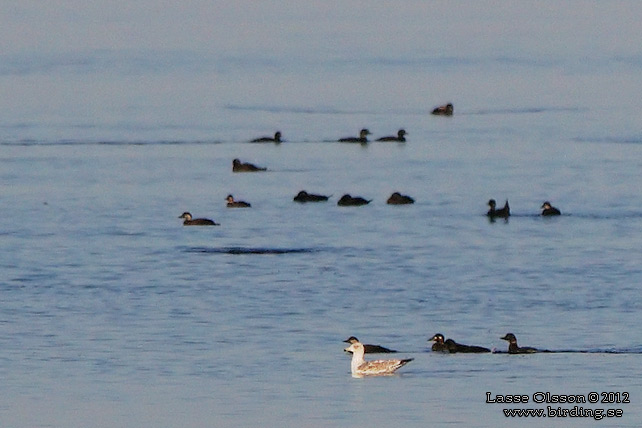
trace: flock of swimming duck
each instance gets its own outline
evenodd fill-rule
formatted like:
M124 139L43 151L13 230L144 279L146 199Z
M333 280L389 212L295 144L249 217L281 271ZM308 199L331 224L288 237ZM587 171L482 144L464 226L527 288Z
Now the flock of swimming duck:
M495 199L488 200L489 211L487 213L487 217L491 220L498 218L507 219L510 215L510 207L508 201L506 201L504 207L497 209ZM193 218L190 212L184 212L179 218L183 219L183 226L215 226L220 224L206 218ZM328 201L329 196L309 193L302 189L293 199L294 202L303 203ZM337 202L337 206L359 206L368 204L372 201L358 196L354 197L349 194L345 194ZM390 205L396 205L413 204L415 201L412 197L395 192L387 199L386 203ZM561 215L561 211L557 208L552 206L550 202L546 201L541 206L541 216L556 216ZM228 208L248 208L252 205L248 202L235 200L233 195L229 194L226 199ZM239 161L236 158L234 162ZM257 168L253 164L252 167Z
M510 207L507 200L502 208L497 208L495 199L490 199L488 202L489 209L486 216L491 220L498 218L508 219L510 216ZM310 193L302 189L293 199L294 202L303 203L325 202L329 200L330 196ZM183 226L214 226L219 224L210 219L204 218L193 218L190 212L184 212L179 218L183 219ZM368 204L372 201L359 196L354 197L349 194L345 194L337 202L337 206L359 206ZM394 191L385 203L392 205L399 205L412 204L416 201L411 197ZM241 163L239 159L234 159L233 163L233 171L238 172L242 171L234 168L243 168L243 172L252 171L265 171L267 168L260 168L248 163ZM541 216L556 216L561 215L561 211L557 208L552 206L550 202L546 201L541 206ZM226 199L228 208L248 208L252 205L248 202L235 200L233 195L229 194Z
M351 344L344 351L352 354L351 367L352 377L391 375L398 369L415 359L412 358L404 359L386 359L372 360L368 361L364 359L364 353L396 353L397 351L377 345L363 344L355 337L351 336L343 342ZM451 339L445 339L444 334L438 333L428 340L434 342L431 348L433 352L450 353L489 353L497 351L480 346L460 344ZM522 347L518 346L516 336L512 333L508 333L500 338L509 342L507 354L530 354L540 352L549 352L551 351L539 349L532 347Z
M360 131L360 132L358 137L348 137L340 138L336 141L341 142L364 143L369 142L366 136L371 135L369 130L365 128ZM431 114L439 116L452 116L454 112L454 108L452 103L450 103L437 107L432 110ZM376 139L375 141L384 142L406 142L405 136L408 133L403 129L399 129L396 136L387 136ZM273 137L260 137L249 141L254 143L267 142L279 143L283 142L281 131L276 131Z
M490 199L488 202L489 210L486 215L492 220L499 218L507 219L510 215L510 208L507 200L504 207L498 209L494 199ZM266 167L257 166L251 163L243 162L239 159L234 159L232 163L232 171L236 173L268 171ZM183 219L183 226L213 226L219 224L210 219L204 218L193 218L190 212L184 212L179 218ZM329 200L330 196L317 194L312 194L302 189L293 199L294 202L302 203L315 202L324 202ZM372 201L359 196L354 197L349 194L345 194L337 202L337 206L360 206L368 204ZM412 197L395 192L387 199L386 203L392 205L399 205L412 204L416 201ZM371 132L367 129L361 129L359 137L347 137L338 139L337 142L349 142L368 143L367 136ZM561 214L560 210L552 206L549 201L545 201L541 207L541 216L553 216ZM250 208L251 204L244 201L236 201L231 193L226 199L228 208ZM453 116L453 105L449 103L434 109L432 115ZM396 136L379 137L376 141L390 141L405 142L406 131L401 128ZM273 137L261 137L250 141L253 142L273 142L278 143L282 142L282 133L278 130Z
M329 200L330 196L310 193L303 190L293 197L293 202L304 203L324 202ZM191 213L186 211L179 218L183 219L183 226L215 226L220 224L210 219L204 218L193 218ZM354 197L349 194L345 194L337 202L337 206L360 206L369 204L372 200L368 200L359 196ZM259 167L250 163L244 163L237 159L233 159L233 172L252 172L267 171L266 167ZM385 202L390 205L397 205L412 204L415 202L413 198L395 191ZM251 204L245 201L235 200L233 195L229 194L226 199L227 203L227 208L250 208Z

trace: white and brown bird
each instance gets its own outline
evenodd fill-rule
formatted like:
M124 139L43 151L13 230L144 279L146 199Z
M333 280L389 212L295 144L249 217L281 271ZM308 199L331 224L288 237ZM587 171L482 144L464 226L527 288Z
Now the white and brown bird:
M381 360L365 361L364 356L365 350L363 344L359 342L355 342L345 349L346 352L352 352L351 369L352 377L356 377L390 375L394 373L398 369L414 359L397 359Z

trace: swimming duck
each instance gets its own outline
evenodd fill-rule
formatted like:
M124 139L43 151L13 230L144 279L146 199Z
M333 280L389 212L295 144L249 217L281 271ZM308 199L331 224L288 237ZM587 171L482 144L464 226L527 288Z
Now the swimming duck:
M363 344L365 352L366 353L396 353L397 351L386 348L378 345L364 344ZM359 341L356 337L352 336L347 339L343 341L346 343L350 343L351 344L358 343Z
M361 129L359 137L349 137L341 138L337 141L342 142L352 142L365 143L369 142L368 141L366 136L371 134L369 130L367 129Z
M344 194L340 199L337 204L339 206L359 206L368 204L372 201L365 199L361 197L353 197L348 194Z
M251 204L243 201L235 201L233 197L233 195L229 194L226 199L228 208L238 208L251 207Z
M234 159L233 162L233 172L246 172L265 171L268 169L263 167L258 167L250 163L243 163L238 159Z
M451 353L486 353L491 352L490 349L484 347L467 345L460 344L451 339L444 340L444 335L438 333L428 340L436 342L432 346L432 351Z
M329 197L327 196L314 194L310 194L304 190L302 190L292 199L296 202L304 203L309 202L316 202L327 201Z
M403 129L399 129L396 137L394 136L390 136L382 137L376 140L377 141L383 142L390 141L402 142L406 142L405 135L407 134L405 130Z
M393 205L412 204L415 202L414 199L406 195L403 195L398 192L394 192L388 199L386 203L389 204Z
M487 214L488 217L493 218L497 217L506 218L510 216L510 209L507 199L504 206L502 209L496 209L496 202L493 198L488 201L488 205L490 208Z
M552 216L561 215L561 214L560 210L554 207L547 201L545 201L541 207L543 211L542 211L541 215L544 216Z
M220 225L209 219L203 218L192 219L192 215L188 212L184 212L181 216L177 217L184 219L183 226L205 226Z
M433 350L431 351L442 352L449 352L449 350L444 341L445 339L443 335L439 333L437 333L431 338L427 341L432 341L434 342L431 348Z
M393 374L398 369L413 360L412 358L408 359L395 359L383 360L365 361L364 356L365 352L364 345L359 342L354 342L344 351L352 353L351 368L352 377L355 377L389 375Z
M440 106L434 108L431 114L436 115L448 116L452 116L454 112L454 108L452 103L448 103L448 104Z
M282 135L280 131L277 131L274 135L274 137L262 137L251 140L251 142L271 142L278 143L282 142L281 137Z
M500 338L509 342L508 353L511 354L526 354L540 352L537 348L529 347L518 347L517 342L515 335L511 333L508 333L503 337Z

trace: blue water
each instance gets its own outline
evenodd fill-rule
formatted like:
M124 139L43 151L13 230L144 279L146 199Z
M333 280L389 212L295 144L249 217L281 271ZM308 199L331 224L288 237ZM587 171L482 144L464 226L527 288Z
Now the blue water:
M628 2L580 2L496 5L492 2L445 4L303 4L237 2L233 5L187 5L182 8L134 5L127 12L77 5L80 9L24 5L8 10L1 27L11 43L0 57L0 267L3 273L0 283L0 423L4 427L446 426L543 426L551 418L504 418L502 408L573 408L570 404L507 405L486 403L486 394L628 392L631 403L586 403L583 408L623 409L621 418L558 418L563 426L638 426L642 416L641 264L642 196L639 189L642 160L640 5ZM415 359L392 377L352 379L343 341L350 335L399 350L401 357ZM461 342L506 351L505 333L515 332L520 344L566 352L516 356L504 354L446 355L431 353L427 339L437 332ZM339 144L331 141L357 133L367 126L376 138L406 128L408 143ZM489 198L510 201L513 217L490 223L485 215ZM177 217L184 211L216 220L221 227L185 228ZM298 205L291 198L301 189L332 196L327 203ZM232 174L234 157L268 167L265 173ZM341 208L335 203L344 192L373 200L367 207ZM384 201L395 190L416 198L412 206L387 206ZM279 145L246 142L279 129L287 141ZM251 209L227 210L224 199L230 193L253 204ZM537 214L544 199L563 210L559 218L542 218ZM453 118L430 116L432 108L448 101L456 106ZM130 31L129 43L108 36ZM32 33L23 33L19 24L34 23ZM64 23L64 32L46 31Z

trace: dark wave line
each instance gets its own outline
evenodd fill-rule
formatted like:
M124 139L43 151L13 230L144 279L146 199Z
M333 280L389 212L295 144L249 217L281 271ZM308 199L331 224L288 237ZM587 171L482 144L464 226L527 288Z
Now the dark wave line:
M642 144L642 137L598 137L594 138L582 137L578 137L573 139L574 142L581 143L595 143L618 144Z
M27 147L38 146L150 146L197 145L209 145L222 144L222 141L183 140L164 140L142 141L90 141L68 140L51 141L29 140L20 140L18 141L4 141L0 143L0 145L9 146Z
M525 218L529 218L533 219L540 218L547 221L552 221L560 218L571 217L580 219L599 220L631 219L642 218L642 212L631 212L603 213L563 213L558 216L545 217L538 213L512 213L508 219L502 218L496 218L492 220L495 222L505 221L507 220ZM486 216L486 214L480 213L479 216Z
M185 252L192 253L224 254L243 255L253 254L262 255L275 255L288 254L311 253L320 251L320 249L308 248L276 248L254 247L191 247L185 249Z
M550 353L561 354L571 353L580 354L638 354L642 355L642 349L630 348L619 349L613 348L607 349L599 349L577 350L572 349L552 350L539 350L535 353L541 353L552 354ZM493 348L492 353L499 354L510 354L506 351L502 351L494 349ZM517 355L529 355L527 354L514 354Z
M404 109L400 110L396 109L382 111L370 110L346 110L327 107L308 107L286 106L247 105L246 106L229 104L224 107L229 110L258 112L277 113L304 114L333 115L365 115L363 114L378 115L384 114L391 115L429 115L432 110L420 109Z
M550 112L575 112L586 111L589 109L574 107L524 107L522 108L509 108L487 109L482 109L474 111L455 113L458 115L482 115L505 114L534 114Z
M616 349L610 348L612 349L601 349L579 350L554 350L548 352L557 353L573 353L596 354L642 354L642 350L638 349Z
M276 113L315 114L341 114L345 115L356 114L397 114L420 115L429 115L432 110L416 109L390 110L381 111L367 110L346 110L327 107L308 107L286 106L248 105L229 104L224 107L229 110L250 111ZM482 115L505 114L533 114L551 112L577 112L589 110L585 108L573 107L555 107L543 106L541 107L501 108L493 108L465 111L458 111L455 115Z
M366 110L358 111L357 110L351 111L332 108L315 107L317 108L309 107L281 106L272 106L250 105L246 106L231 104L229 104L224 107L229 110L250 111L276 113L286 113L309 114L340 114L344 115L355 114L376 114L379 112Z
M633 219L642 218L642 212L619 212L615 213L610 213L606 214L596 213L586 213L572 214L573 217L585 219L596 220L603 220L626 219ZM566 215L571 216L571 213Z

